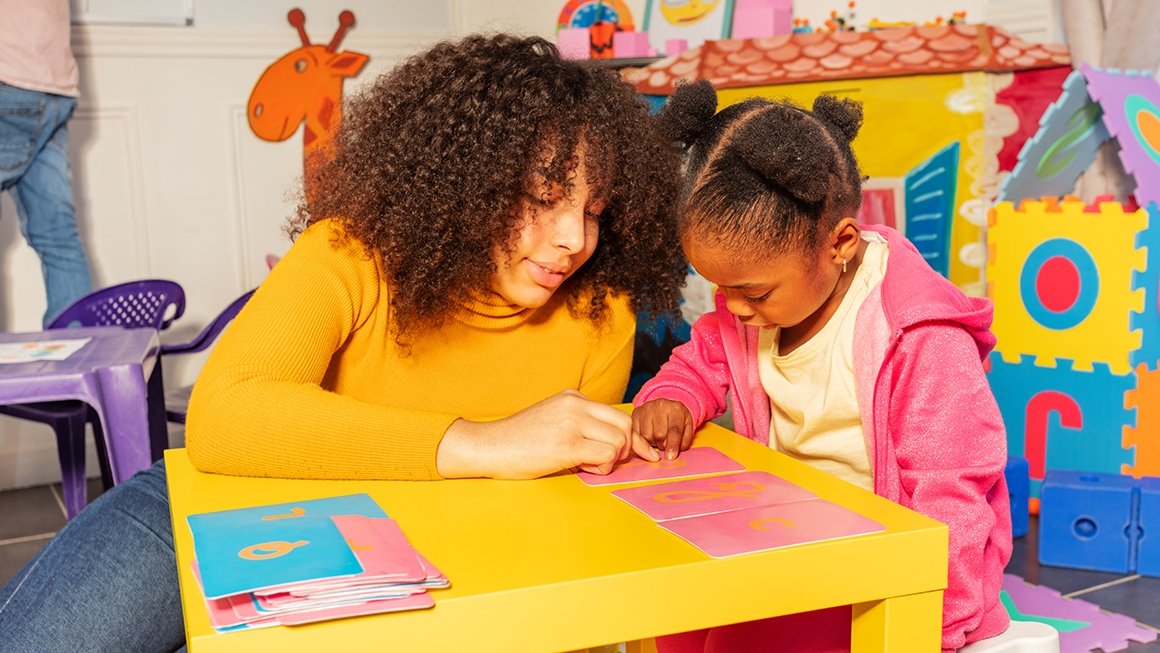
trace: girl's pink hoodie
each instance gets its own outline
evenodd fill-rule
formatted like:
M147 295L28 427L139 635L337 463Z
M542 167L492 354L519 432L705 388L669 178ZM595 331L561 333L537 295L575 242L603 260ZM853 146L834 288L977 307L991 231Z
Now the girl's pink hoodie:
M1004 476L1007 452L1004 425L981 364L996 342L989 330L993 308L989 300L969 297L931 269L911 243L894 230L884 227L862 226L885 237L890 248L886 275L860 308L856 321L854 370L868 452L873 466L874 490L879 495L949 525L949 569L944 601L942 646L946 652L1003 632L1010 620L999 598L1003 571L1012 551L1009 498ZM757 365L758 329L742 325L726 308L723 294L717 293L715 312L706 314L694 324L691 341L675 349L670 359L634 399L635 406L659 397L680 401L690 410L696 427L724 413L731 394L734 430L751 439L768 445L770 425L770 401L760 382Z

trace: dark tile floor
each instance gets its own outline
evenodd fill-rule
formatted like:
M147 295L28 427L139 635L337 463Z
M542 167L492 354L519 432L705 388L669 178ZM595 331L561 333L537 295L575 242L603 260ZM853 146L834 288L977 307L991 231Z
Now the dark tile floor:
M0 584L7 582L43 545L58 530L66 524L65 510L59 484L0 492ZM103 488L99 479L90 479L87 488L89 502L102 494Z
M1037 561L1036 524L1033 516L1029 535L1016 540L1013 557L1007 568L1007 572L1021 576L1027 581L1052 588L1069 598L1080 598L1110 611L1131 616L1145 627L1160 630L1160 578L1146 577L1040 566ZM0 492L0 563L0 583L6 582L66 522L59 484L11 491ZM1132 653L1160 653L1160 642L1148 644L1131 643L1125 651ZM89 482L89 501L100 495L102 488L99 480L94 479Z
M1080 599L1097 605L1107 611L1131 616L1142 626L1160 631L1160 578L1089 571L1056 567L1040 566L1037 559L1037 519L1032 517L1028 535L1015 540L1012 558L1006 569L1008 573L1018 575L1033 584L1049 587L1061 593L1063 597ZM1131 643L1124 651L1131 653L1160 653L1160 641L1147 644Z

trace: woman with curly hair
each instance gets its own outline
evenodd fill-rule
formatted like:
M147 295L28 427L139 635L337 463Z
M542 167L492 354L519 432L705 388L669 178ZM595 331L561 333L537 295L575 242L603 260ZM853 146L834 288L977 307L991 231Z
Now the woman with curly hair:
M343 479L533 478L573 467L604 473L632 452L656 461L660 456L632 430L630 416L606 404L620 401L628 380L637 311L673 312L685 266L670 216L678 181L677 158L634 93L611 72L561 60L553 46L540 38L474 37L435 46L380 78L349 103L332 160L319 168L289 230L296 240L216 345L194 388L186 427L190 460L202 471L252 476ZM0 593L0 650L174 650L184 639L162 461L100 497L54 538Z

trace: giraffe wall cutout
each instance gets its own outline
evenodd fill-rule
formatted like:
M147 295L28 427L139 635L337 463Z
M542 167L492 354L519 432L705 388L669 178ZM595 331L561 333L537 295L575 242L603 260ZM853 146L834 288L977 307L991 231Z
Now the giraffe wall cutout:
M248 102L247 113L250 128L261 139L274 142L286 140L296 132L300 124L305 123L303 133L303 167L307 197L312 197L311 186L312 172L319 162L330 157L332 141L341 123L343 82L346 78L356 76L369 59L368 55L351 51L337 51L347 29L355 24L355 16L347 9L339 14L339 26L330 43L324 46L312 44L304 29L305 16L301 9L295 8L288 13L288 22L297 29L302 45L281 57L267 68L254 86Z

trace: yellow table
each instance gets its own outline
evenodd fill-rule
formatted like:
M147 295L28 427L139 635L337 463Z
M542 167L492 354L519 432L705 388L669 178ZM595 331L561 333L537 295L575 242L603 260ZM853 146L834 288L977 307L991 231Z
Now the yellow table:
M944 525L811 468L710 423L697 434L697 446L713 446L752 469L767 470L884 524L885 532L714 560L609 493L620 486L589 487L570 474L531 481L460 480L429 482L310 481L244 478L205 474L193 470L183 449L168 450L166 457L187 636L191 652L277 650L284 651L359 650L370 647L402 651L492 651L541 653L574 649L853 603L853 651L927 652L939 650L942 596L947 576L947 529ZM401 525L414 546L447 574L453 587L432 592L437 605L431 610L363 617L295 627L277 627L220 634L211 628L201 594L190 570L192 538L185 519L188 514L355 493L367 492Z

